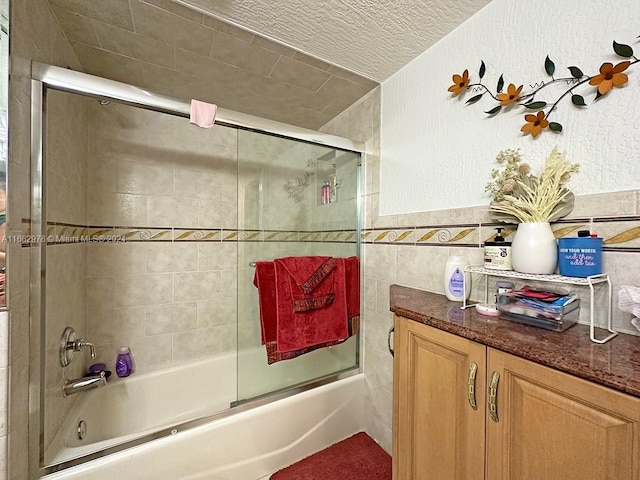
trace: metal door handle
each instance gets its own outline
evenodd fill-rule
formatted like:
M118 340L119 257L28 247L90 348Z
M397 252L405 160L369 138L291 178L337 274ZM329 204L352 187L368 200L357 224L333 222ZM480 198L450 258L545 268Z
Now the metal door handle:
M493 421L497 423L499 420L497 408L497 389L500 376L498 372L494 371L492 374L489 385L488 399L488 403L489 413Z
M388 336L387 341L388 345L388 349L393 358L394 356L394 350L391 345L391 336L395 329L395 326L391 326L391 327L388 332Z
M468 388L468 400L471 407L475 410L477 410L477 406L475 390L475 383L478 366L474 361L470 366L467 386Z

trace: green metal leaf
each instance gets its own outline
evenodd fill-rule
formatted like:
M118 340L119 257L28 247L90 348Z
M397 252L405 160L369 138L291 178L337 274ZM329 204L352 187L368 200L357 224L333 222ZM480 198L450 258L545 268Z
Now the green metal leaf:
M502 90L504 86L504 82L503 75L502 73L497 84L497 93L500 93Z
M524 105L527 108L533 110L539 110L545 107L546 107L547 103L543 101L537 101L539 102L534 102Z
M481 79L484 77L486 69L484 61L481 60L481 65L479 71L479 78Z
M571 74L573 77L578 79L583 77L584 75L581 69L575 66L571 66L567 68L569 69Z
M632 47L628 45L622 44L618 44L617 42L613 41L613 48L615 53L619 56L626 58L632 57L634 54Z
M604 96L605 95L601 94L599 90L596 90L596 95L594 101L596 101L600 99L600 98Z
M552 131L557 132L561 132L563 128L561 124L554 122L550 122L549 125L549 129Z
M577 94L573 94L571 98L572 103L577 106L586 106L586 104L583 96Z
M555 66L554 62L550 59L548 55L547 56L545 60L545 71L546 71L548 75L553 76L553 75L555 71Z
M493 115L497 113L501 110L502 106L500 105L498 105L488 111L484 112L485 113L489 115Z
M470 104L476 103L478 101L482 98L483 94L479 94L475 96L474 96L466 101L465 104L469 105Z

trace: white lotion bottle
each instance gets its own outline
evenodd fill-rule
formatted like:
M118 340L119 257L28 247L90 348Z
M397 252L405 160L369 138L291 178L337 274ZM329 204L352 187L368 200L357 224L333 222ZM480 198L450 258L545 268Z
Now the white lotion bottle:
M447 261L444 273L444 287L445 293L448 299L454 301L462 301L469 298L471 290L471 278L469 272L465 272L465 267L469 265L465 257L459 256L450 256Z

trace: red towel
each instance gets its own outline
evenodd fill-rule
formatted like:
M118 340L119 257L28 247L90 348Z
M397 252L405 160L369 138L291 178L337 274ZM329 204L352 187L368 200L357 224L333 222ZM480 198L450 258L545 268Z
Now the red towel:
M256 263L254 278L253 283L258 289L260 314L261 334L261 340L263 345L276 341L276 332L277 322L275 269L273 261L261 261Z
M346 339L348 335L344 259L336 259L329 257L288 257L274 260L276 275L277 341L278 351L285 352L299 349L323 343Z
M359 332L360 298L359 273L359 261L357 257L334 259L330 257L288 257L271 262L256 262L256 270L253 283L258 289L259 296L262 343L266 346L268 363L294 358L316 349L339 344ZM287 308L277 303L276 285L284 285L288 287L290 294L280 293L289 299ZM281 276L277 280L276 269L281 270ZM281 345L280 336L289 342Z

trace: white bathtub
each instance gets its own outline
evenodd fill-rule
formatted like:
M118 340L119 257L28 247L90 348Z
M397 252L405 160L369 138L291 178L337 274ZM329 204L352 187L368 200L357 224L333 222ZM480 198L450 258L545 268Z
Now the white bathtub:
M77 402L45 452L45 464L54 464L104 449L186 421L225 410L236 400L236 354L233 353L144 374L135 374L131 377L120 379L112 375L107 386L78 393ZM86 435L81 441L76 437L79 421L85 421Z
M256 480L261 479L279 469L364 429L364 374L359 374L248 410L110 455L42 477L47 480L106 480L116 478L131 480L155 480L159 479L182 480Z
M345 370L353 365L355 350L353 343L358 340L354 337L340 346L320 349L296 359L267 365L265 349L260 347L192 362L146 374L137 373L128 378L120 379L112 375L106 386L75 394L76 403L51 442L45 449L45 465L54 465L136 439L191 420L228 410L233 401L249 399L334 372ZM78 425L82 420L87 429L83 440L77 438Z

